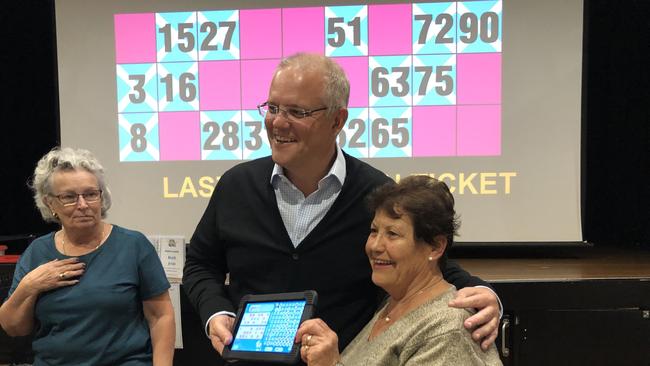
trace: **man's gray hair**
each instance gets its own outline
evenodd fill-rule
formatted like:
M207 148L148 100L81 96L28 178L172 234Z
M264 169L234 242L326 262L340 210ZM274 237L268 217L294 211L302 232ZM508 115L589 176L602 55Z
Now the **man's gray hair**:
M39 160L34 171L33 179L30 185L34 193L34 197L35 203L45 221L60 223L59 219L55 217L50 209L45 203L45 197L52 194L52 177L54 173L65 171L84 170L94 175L97 179L99 188L102 192L102 203L101 214L102 218L106 217L106 213L111 206L111 194L105 182L104 170L101 164L93 154L89 151L84 149L62 148L57 147L49 152Z
M321 72L326 79L323 94L323 101L328 108L328 114L336 113L340 108L347 108L349 100L350 86L348 79L344 71L339 64L330 58L319 54L301 53L296 53L282 60L277 67L276 71L290 67L294 67L305 70L316 70Z

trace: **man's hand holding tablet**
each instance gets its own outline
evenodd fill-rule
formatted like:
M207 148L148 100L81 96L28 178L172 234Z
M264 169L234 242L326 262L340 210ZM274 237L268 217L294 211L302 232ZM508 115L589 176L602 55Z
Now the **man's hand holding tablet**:
M210 318L208 329L208 335L214 348L222 355L224 347L232 342L232 330L235 320L236 319L228 315L217 315Z

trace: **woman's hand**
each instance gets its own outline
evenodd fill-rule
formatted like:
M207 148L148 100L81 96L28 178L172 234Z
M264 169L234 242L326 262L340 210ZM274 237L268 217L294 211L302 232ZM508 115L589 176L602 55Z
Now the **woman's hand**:
M301 353L301 359L310 366L333 366L338 362L340 357L338 349L338 338L335 332L330 329L325 322L320 319L311 319L302 323L298 330L295 340L296 343L302 342Z
M79 258L70 258L62 260L55 260L42 264L24 276L21 282L27 292L31 295L35 295L58 288L73 285L79 282L78 278L84 273L85 263L79 262Z
M78 258L70 258L63 260L54 260L43 264L34 269L22 277L17 287L10 297L0 307L0 324L7 334L14 336L24 336L30 334L34 328L34 307L39 294L58 288L73 285L79 282L77 278L83 274L85 265L84 263L79 262Z

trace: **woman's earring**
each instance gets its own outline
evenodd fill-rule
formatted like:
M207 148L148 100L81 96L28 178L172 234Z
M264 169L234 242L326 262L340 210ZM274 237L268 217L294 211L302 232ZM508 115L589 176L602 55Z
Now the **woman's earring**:
M51 213L54 218L57 218L57 213L53 211Z
M431 256L429 256L428 259L428 261L431 261L429 262L433 261L433 257Z

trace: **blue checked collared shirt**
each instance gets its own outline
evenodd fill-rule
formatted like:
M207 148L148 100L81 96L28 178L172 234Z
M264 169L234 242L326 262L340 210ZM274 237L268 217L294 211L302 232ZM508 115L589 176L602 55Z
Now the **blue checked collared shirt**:
M276 164L271 177L271 183L274 188L279 211L285 226L294 246L297 247L302 241L318 224L329 210L341 191L346 175L346 162L341 150L337 145L337 157L329 171L318 183L318 189L307 197L284 175L282 167Z

